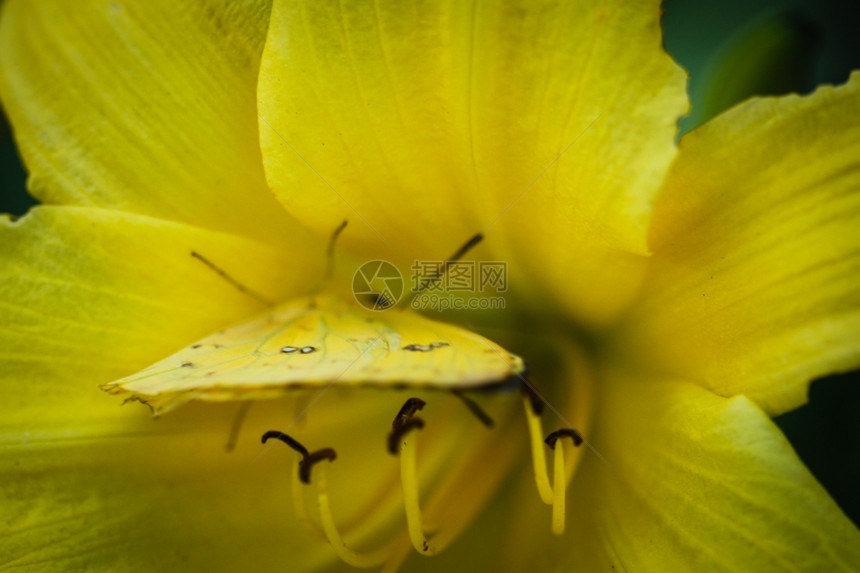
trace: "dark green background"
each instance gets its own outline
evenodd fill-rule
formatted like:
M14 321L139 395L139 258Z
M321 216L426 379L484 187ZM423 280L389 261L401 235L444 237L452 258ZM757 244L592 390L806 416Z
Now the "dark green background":
M732 75L733 66L758 66L755 85L749 85L749 93L785 93L791 91L809 92L818 83L842 83L851 69L860 69L860 1L766 0L666 0L664 4L665 45L669 51L691 74L690 87L695 110L704 107L695 105L709 97L708 80L720 73ZM855 523L860 524L860 389L860 372L818 380L812 384L809 404L776 419L804 461ZM0 212L22 214L34 203L25 192L25 173L19 162L7 124L0 122ZM732 54L732 45L754 48ZM695 120L688 119L681 122L685 130L691 128Z

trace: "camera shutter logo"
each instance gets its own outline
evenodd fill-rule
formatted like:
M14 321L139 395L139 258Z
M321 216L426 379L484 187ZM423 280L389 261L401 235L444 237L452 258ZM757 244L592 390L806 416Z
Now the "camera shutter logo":
M357 270L353 278L352 288L354 296L357 302L369 310L380 311L389 309L399 302L404 290L404 280L398 268L388 261L380 260L373 260L362 264Z

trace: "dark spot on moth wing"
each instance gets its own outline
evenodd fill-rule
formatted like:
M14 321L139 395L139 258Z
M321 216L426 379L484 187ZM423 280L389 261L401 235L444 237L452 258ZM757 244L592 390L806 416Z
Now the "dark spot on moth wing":
M223 345L218 343L205 344L201 343L197 343L192 345L188 348L194 350L202 348L205 346L210 346L216 349L224 348L223 347Z
M307 354L315 352L317 350L315 347L311 346L296 347L292 346L286 346L281 348L280 352L286 354L291 354L297 352L301 354Z
M428 352L433 350L437 348L449 346L449 344L444 342L433 342L428 345L414 344L410 344L403 347L403 350L419 352Z
M183 362L180 366L182 368L190 368L194 367L194 364L191 362L185 361L187 362Z

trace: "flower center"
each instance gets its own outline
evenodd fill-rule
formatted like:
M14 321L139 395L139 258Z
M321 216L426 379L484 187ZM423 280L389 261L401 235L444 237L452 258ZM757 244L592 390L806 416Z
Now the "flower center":
M358 568L372 568L391 561L398 552L399 535L378 549L368 552L358 552L348 546L339 530L331 507L326 462L334 462L338 456L333 448L325 448L311 452L296 439L280 431L266 431L261 438L264 444L271 438L283 442L297 453L292 474L292 497L295 513L306 526L323 533L336 554L345 562ZM420 555L431 556L443 550L453 536L427 536L420 502L421 492L417 468L417 446L419 431L425 428L426 420L416 415L426 404L422 399L413 397L407 400L394 418L387 440L387 451L400 460L400 479L408 536L412 546ZM565 528L566 473L564 447L557 442L562 438L570 438L574 446L580 446L584 441L577 429L563 428L544 437L541 418L544 400L529 382L524 380L522 385L523 402L532 454L532 463L539 496L544 503L552 506L552 533L561 535ZM455 393L485 426L493 427L493 420L475 402L459 393ZM315 486L319 523L312 521L306 502L305 488ZM554 451L552 485L550 481L544 450L545 445Z

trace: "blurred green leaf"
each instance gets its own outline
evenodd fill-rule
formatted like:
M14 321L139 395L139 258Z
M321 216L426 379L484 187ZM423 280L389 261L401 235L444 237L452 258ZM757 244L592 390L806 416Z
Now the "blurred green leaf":
M821 41L821 33L815 24L807 17L797 12L769 13L756 19L729 38L719 51L715 54L699 75L700 81L691 86L692 112L684 123L685 130L689 130L753 95L774 95L795 92L808 92L814 88L813 74L815 61Z

